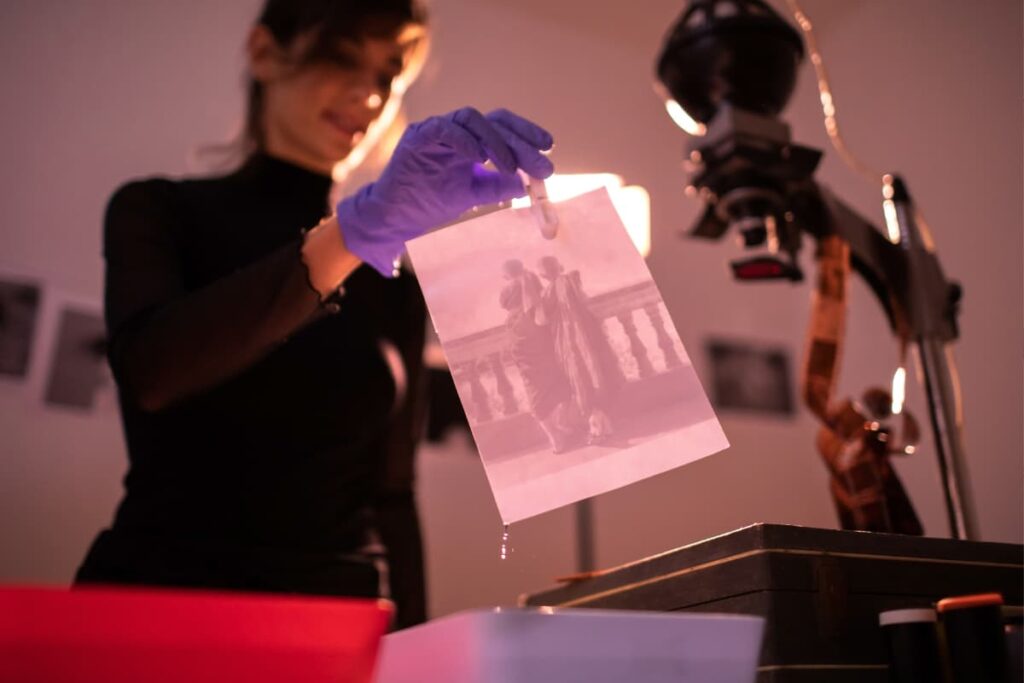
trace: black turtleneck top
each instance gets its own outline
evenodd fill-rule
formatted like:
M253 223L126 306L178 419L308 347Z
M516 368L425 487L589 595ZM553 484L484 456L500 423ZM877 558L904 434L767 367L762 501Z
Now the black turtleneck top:
M329 312L309 283L300 252L301 230L315 226L328 212L329 178L265 155L256 155L237 171L222 177L176 181L158 178L132 182L117 190L109 204L105 220L106 306L110 361L119 389L129 462L124 495L112 527L97 540L79 574L79 580L365 595L376 578L348 559L365 543L369 527L380 532L391 559L392 587L407 624L422 612L421 556L412 497L412 457L419 425L425 307L415 279L406 273L390 281L363 265L347 279L341 304ZM408 389L399 397L382 346L397 349L404 363Z

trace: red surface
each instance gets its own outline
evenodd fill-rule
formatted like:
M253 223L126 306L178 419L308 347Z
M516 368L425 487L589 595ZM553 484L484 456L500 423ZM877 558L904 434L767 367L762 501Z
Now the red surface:
M107 588L60 589L0 587L0 681L24 683L80 683L244 681L248 682L371 683L380 642L393 612L390 603L382 601L184 591Z

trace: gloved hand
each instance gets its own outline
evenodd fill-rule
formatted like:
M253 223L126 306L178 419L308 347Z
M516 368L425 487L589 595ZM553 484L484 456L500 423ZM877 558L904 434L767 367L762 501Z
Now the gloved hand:
M409 126L399 142L391 159L378 180L365 186L337 204L337 218L347 249L386 277L394 276L395 262L404 248L404 243L437 226L451 221L474 206L500 202L525 195L526 191L516 171L519 167L531 176L544 179L553 173L553 164L539 151L550 149L554 141L549 133L533 123L506 110L498 110L485 116L471 108L463 108L443 116L432 117ZM486 170L481 164L490 159L497 171Z

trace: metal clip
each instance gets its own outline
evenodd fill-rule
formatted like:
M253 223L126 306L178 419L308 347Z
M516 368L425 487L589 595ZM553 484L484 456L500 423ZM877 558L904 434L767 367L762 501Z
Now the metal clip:
M545 184L543 180L529 177L523 174L523 179L530 201L530 210L536 221L544 238L550 240L556 238L559 221L555 208L548 198Z

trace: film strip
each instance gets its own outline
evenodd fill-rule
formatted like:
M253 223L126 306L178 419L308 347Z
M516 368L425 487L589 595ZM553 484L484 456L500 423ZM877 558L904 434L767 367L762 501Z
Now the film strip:
M805 403L822 423L815 443L831 475L830 490L843 529L922 535L923 527L890 461L891 456L913 454L920 434L916 419L902 408L902 397L895 403L889 390L877 387L866 389L859 402L848 398L834 403L833 397L845 339L850 260L850 245L834 234L820 239L816 256L818 271L812 300L802 384ZM901 364L907 349L906 337L900 335Z

